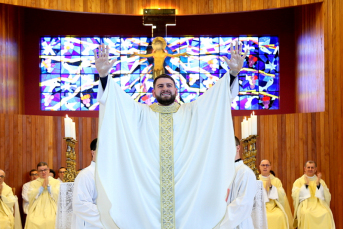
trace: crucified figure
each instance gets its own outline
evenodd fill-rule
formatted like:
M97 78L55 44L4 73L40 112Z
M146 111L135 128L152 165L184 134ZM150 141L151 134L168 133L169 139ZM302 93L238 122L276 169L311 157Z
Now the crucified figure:
M175 54L170 54L165 52L164 50L166 47L166 42L164 38L160 37L156 37L153 41L152 43L153 51L151 54L139 54L135 52L132 56L149 57L153 57L154 59L153 76L154 80L156 77L165 73L165 70L163 65L166 57L171 57L188 56L188 54L187 53Z

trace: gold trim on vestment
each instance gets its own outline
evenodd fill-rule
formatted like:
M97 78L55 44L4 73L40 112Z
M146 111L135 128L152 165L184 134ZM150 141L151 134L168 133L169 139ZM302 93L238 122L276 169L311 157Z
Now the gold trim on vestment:
M175 103L169 106L161 106L155 103L149 107L155 112L159 113L159 138L160 162L160 185L161 219L161 229L175 229L175 203L174 180L174 163L173 140L173 118L172 114L176 112L180 106L179 104Z

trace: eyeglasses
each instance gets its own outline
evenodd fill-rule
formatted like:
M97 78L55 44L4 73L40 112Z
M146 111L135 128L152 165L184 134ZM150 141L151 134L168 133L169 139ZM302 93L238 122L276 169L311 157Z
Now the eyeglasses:
M30 174L30 176L38 176L38 173L33 173L35 174Z
M271 165L267 164L262 164L259 166L263 167L267 167L267 168Z
M2 175L1 174L0 178L4 179L6 177Z
M51 171L49 169L45 169L43 170L38 170L39 173L44 173L42 172Z
M58 172L64 174L66 171L62 171Z

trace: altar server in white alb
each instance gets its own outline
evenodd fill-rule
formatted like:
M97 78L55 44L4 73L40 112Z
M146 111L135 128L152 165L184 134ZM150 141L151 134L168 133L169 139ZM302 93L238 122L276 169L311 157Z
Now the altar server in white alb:
M94 179L95 165L96 153L97 139L94 139L90 145L92 156L92 161L90 165L86 168L82 170L76 178L74 183L73 200L73 208L72 229L81 229L85 228L90 229L99 229L103 228L103 227L100 221L100 216L97 207L96 199L97 197L97 191L95 185L95 177Z
M240 156L240 143L239 139L235 136L236 148L235 167L236 173L235 177L227 192L227 209L225 217L222 223L220 228L231 229L253 229L254 226L251 215L254 203L254 199L257 192L256 176L252 170L247 166L243 162Z
M237 44L235 50L231 45L231 60L224 58L230 68L230 73L225 74L215 85L193 102L180 105L174 101L178 92L173 78L168 75L161 75L155 78L153 94L158 103L148 106L134 101L112 78L106 76L116 60L109 61L109 48L102 45L95 57L95 64L101 78L101 85L99 85L98 99L100 103L99 138L96 173L96 183L98 194L97 202L102 222L105 228L138 229L148 228L207 229L219 226L225 215L227 204L225 200L226 193L235 173L234 165L235 151L234 134L231 113L231 101L237 96L239 87L237 76L242 67L246 54L242 54L242 46Z

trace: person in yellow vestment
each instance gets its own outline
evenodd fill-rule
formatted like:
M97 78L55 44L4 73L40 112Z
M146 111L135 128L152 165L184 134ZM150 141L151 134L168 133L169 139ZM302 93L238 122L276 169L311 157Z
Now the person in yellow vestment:
M321 178L321 172L316 177L317 168L317 164L313 161L307 161L304 166L305 174L294 182L292 191L292 195L294 207L294 217L295 217L293 226L299 229L335 229L335 225L332 213L330 207L331 195L327 186L325 182Z
M270 173L272 166L270 160L262 160L259 167L260 167L261 174L259 176L259 180L263 181L264 188L264 192L266 208L268 227L272 229L276 228L281 229L293 229L293 219L289 203L284 188L283 190L282 181Z
M0 170L0 228L3 229L13 229L14 227L14 221L13 208L16 200L15 196L14 196L11 188L4 182L5 176L5 172L2 170Z
M57 180L49 176L49 169L48 164L44 162L40 162L37 166L38 174L39 172L39 178L31 182L28 194L29 200L29 209L26 222L25 229L55 229L55 224L57 208L58 194L59 196L60 181Z

